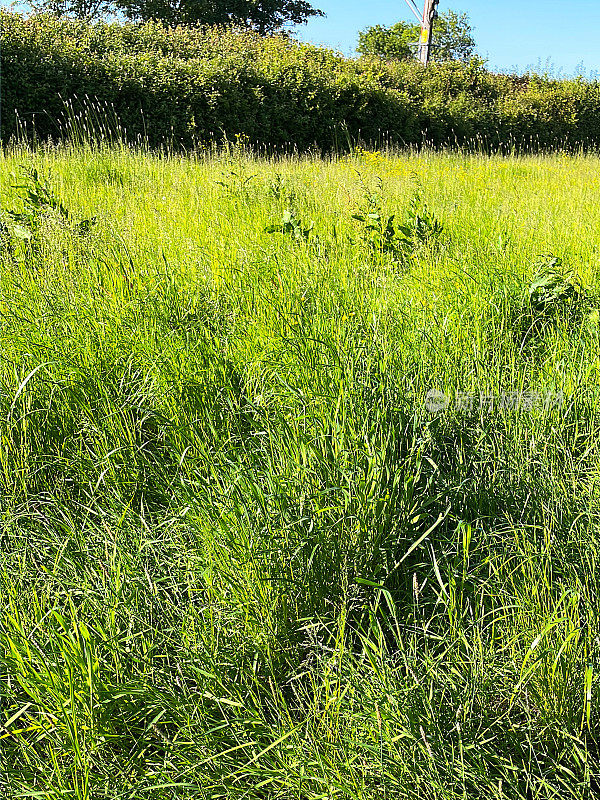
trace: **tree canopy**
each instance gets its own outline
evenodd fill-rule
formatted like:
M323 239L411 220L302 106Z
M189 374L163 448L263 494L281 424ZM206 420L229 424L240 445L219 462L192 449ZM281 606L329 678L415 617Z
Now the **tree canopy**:
M433 27L433 45L431 55L433 61L457 61L468 62L475 54L475 42L472 28L467 14L449 10L436 17ZM420 32L419 25L400 20L397 24L387 27L379 25L370 27L359 33L358 52L364 55L374 55L391 60L396 59L405 60L414 57Z
M304 24L312 16L323 16L323 12L315 8L306 0L31 0L31 6L37 11L45 11L58 16L69 16L84 19L92 19L108 15L120 14L133 21L160 21L168 25L190 24L211 25L229 25L253 29L262 34L272 33L288 25Z
M192 24L199 23L209 25L233 25L255 29L263 35L280 29L287 24L301 24L312 16L322 16L324 13L314 8L305 0L114 0L116 6L130 19L146 21L153 19L162 21L168 24Z

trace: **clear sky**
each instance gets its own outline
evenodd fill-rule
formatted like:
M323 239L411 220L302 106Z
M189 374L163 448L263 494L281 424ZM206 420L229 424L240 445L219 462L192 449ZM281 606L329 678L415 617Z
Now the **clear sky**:
M489 59L489 67L503 70L548 69L558 75L580 72L596 78L600 72L600 0L440 0L439 11L449 9L468 12L474 29L479 54ZM349 55L353 54L356 44L358 31L375 24L389 25L401 19L414 19L404 0L311 0L311 4L325 12L327 17L314 20L295 29L300 40L326 45ZM416 0L417 6L422 6L423 0Z

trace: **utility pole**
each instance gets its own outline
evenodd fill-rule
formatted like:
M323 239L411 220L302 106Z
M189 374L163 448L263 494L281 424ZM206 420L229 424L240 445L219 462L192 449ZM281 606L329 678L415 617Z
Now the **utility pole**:
M428 65L432 43L432 33L433 23L437 15L437 6L440 0L424 0L424 5L423 14L421 22L421 30L418 48L418 59L424 66Z

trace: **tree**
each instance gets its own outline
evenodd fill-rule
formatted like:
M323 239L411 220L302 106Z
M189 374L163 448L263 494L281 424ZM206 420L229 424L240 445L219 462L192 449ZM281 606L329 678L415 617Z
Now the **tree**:
M433 60L442 61L459 61L468 62L475 54L476 43L473 34L473 30L466 13L458 14L453 11L449 10L438 16L434 23L433 30Z
M264 34L275 32L288 24L294 25L303 23L313 16L323 16L323 12L314 8L305 0L114 0L116 7L128 18L138 21L158 20L170 25L183 24L230 25L252 29Z
M431 61L459 61L468 62L475 54L475 41L467 13L458 14L450 10L439 15L433 23L433 43ZM420 30L419 25L401 21L390 27L377 25L359 32L358 52L364 55L374 55L387 59L407 60L415 56L416 44L419 38Z
M324 16L323 12L312 7L307 0L30 0L30 4L35 11L43 11L60 16L69 16L84 19L95 19L114 14L121 15L133 21L160 21L168 25L188 24L236 26L255 30L262 34L272 33L290 24L295 25L303 23L313 16Z
M385 27L378 24L358 33L358 52L364 55L375 55L386 59L401 60L409 60L413 54L410 45L418 40L419 32L417 26L401 21L390 27ZM415 36L415 28L417 31Z

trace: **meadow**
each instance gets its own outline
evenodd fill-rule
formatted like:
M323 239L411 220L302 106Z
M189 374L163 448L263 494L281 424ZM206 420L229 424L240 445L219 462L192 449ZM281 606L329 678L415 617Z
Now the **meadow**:
M1 426L0 783L7 798L329 800L590 799L600 790L598 734L600 487L598 436L600 428L600 160L594 155L487 156L457 152L353 152L347 156L255 158L240 141L218 152L163 156L121 147L6 147L0 177Z

